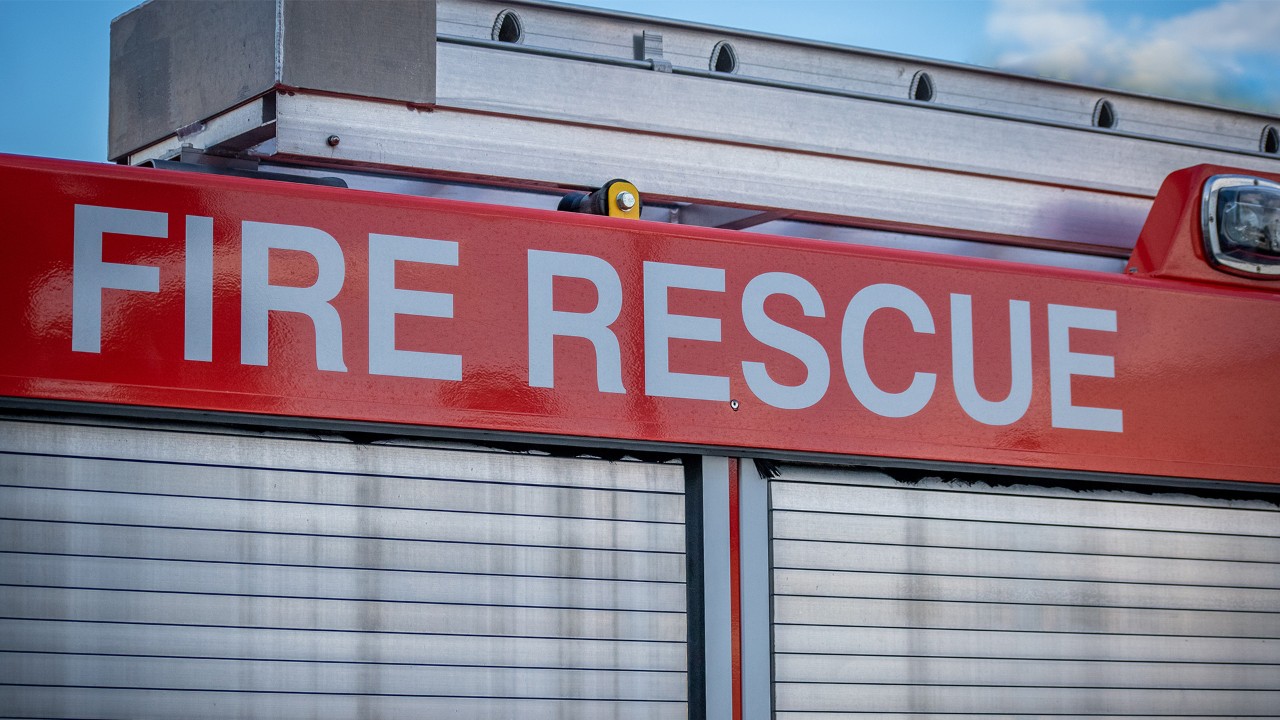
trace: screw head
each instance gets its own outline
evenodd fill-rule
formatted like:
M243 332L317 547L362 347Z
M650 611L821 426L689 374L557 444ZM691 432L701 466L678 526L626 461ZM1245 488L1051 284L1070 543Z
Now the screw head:
M740 405L739 401L733 398L730 402L730 406L733 411L737 411L739 409Z
M629 211L636 207L637 201L636 197L630 192L625 190L618 193L616 197L617 206L624 211Z
M336 147L340 142L340 137L337 135L329 135L326 141L328 146L332 147Z

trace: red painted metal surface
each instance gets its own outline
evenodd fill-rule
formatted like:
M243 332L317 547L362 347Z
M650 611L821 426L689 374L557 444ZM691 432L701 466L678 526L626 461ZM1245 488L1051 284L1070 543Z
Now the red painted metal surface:
M1203 188L1209 179L1218 175L1250 175L1280 182L1280 176L1239 170L1221 166L1201 165L1177 171L1169 175L1162 185L1129 264L1130 270L1139 275L1269 291L1280 291L1280 279L1275 276L1244 277L1214 269L1207 260L1201 233Z
M741 540L740 491L740 461L736 458L728 458L729 519L731 636L731 687L733 708L732 713L733 720L739 720L743 717L744 703L742 640Z
M0 394L7 396L707 445L1263 482L1280 482L1280 296L1273 292L1149 277L1117 276L756 235L239 179L10 157L0 159ZM554 337L550 381L531 381L529 289L531 251L542 256L558 318L585 318L613 291L569 273L584 256L617 282L619 313L606 329L617 345L618 368L597 374L599 348L587 337ZM1024 303L1030 332L1027 406L979 420L959 400L954 344L957 296L972 305L973 384L980 397L1001 402L1016 385L1011 354L1014 306ZM392 324L396 350L459 357L460 380L403 376L404 370L370 371L370 317L391 318L388 297L405 303ZM269 311L262 366L245 346L246 297L264 298L264 289L317 285L336 288L322 320L283 308ZM394 262L393 285L370 275L371 234L413 238L405 247L456 245L456 264L414 256ZM794 330L773 348L744 319L744 292L769 272L793 277L763 301L763 317ZM203 326L185 242L201 233L199 218L212 218L211 299ZM152 236L106 232L91 216L100 207L164 214ZM155 289L111 289L115 267L155 268ZM787 402L806 406L790 409L764 400L743 363L759 363ZM337 256L281 247L297 234L332 237ZM813 380L819 361L805 346L826 358L830 378L805 400L793 389ZM247 236L256 234L267 267L241 261ZM714 399L677 398L680 374L693 375L692 391ZM340 367L317 356L317 335L328 337ZM911 383L932 376L932 391L910 397ZM805 284L821 300L821 309L801 304ZM150 280L130 270L124 286L144 287ZM99 312L100 338L95 347L89 309ZM667 375L646 359L646 333L651 358L665 358ZM428 292L435 293L436 313L422 310ZM209 334L208 360L201 355L200 332ZM892 305L915 308L917 323ZM872 386L855 393L860 372ZM247 293L245 273L261 275ZM452 312L438 311L447 293Z

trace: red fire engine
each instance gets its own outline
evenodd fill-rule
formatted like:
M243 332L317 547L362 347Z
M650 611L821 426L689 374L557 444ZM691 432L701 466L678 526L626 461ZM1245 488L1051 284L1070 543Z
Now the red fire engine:
M0 336L0 716L53 718L642 717L1280 717L1280 160L1276 121L1256 114L829 45L540 2L155 2L119 17L112 26L111 165L0 157Z

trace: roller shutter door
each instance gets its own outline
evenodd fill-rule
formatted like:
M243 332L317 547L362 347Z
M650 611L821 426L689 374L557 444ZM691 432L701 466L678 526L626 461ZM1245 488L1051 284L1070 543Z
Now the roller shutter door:
M687 716L684 482L680 466L277 437L17 422L0 423L0 715L29 717L336 718L375 717L666 718Z
M1188 495L1054 489L1028 485L1005 487L937 481L901 484L878 472L785 466L771 485L775 696L778 718L854 717L1280 717L1280 514L1275 505L1258 501L1211 500Z

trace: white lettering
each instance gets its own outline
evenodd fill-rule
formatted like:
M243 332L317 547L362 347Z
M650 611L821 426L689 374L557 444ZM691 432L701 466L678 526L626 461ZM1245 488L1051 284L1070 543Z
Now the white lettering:
M717 318L669 314L668 308L668 289L675 288L719 292L724 292L725 274L723 269L654 262L644 262L644 305L646 393L650 396L727 401L729 397L729 377L672 372L669 368L669 340L680 339L719 342L721 338L721 321Z
M1023 417L1029 407L1033 391L1031 341L1030 305L1027 301L1009 300L1011 384L1009 394L1002 401L990 401L982 397L976 387L976 379L971 296L961 294L951 294L951 305L953 386L960 405L969 416L982 423L995 426L1009 425Z
M528 250L528 337L529 383L531 387L554 388L554 340L556 336L585 338L593 344L596 358L597 387L600 392L624 394L621 372L620 346L616 336L609 326L617 320L622 308L622 289L618 274L608 262L595 256L547 251ZM597 306L587 314L554 310L553 285L555 277L569 277L585 280L596 286Z
M1111 432L1123 432L1122 410L1073 405L1071 393L1071 377L1077 375L1107 378L1115 378L1114 360L1112 356L1071 352L1070 347L1070 329L1076 329L1115 332L1117 328L1117 313L1109 310L1049 304L1048 309L1048 323L1050 366L1051 421L1053 427Z
M878 415L895 418L910 416L922 410L931 398L936 384L936 374L916 372L908 389L898 393L890 393L882 390L870 379L865 360L865 327L872 314L881 309L896 309L907 316L915 333L934 334L934 322L927 306L917 294L904 287L891 284L875 284L860 290L851 300L844 315L841 343L845 375L856 398L868 409Z
M310 317L315 330L316 361L318 369L346 372L342 352L341 318L331 303L341 289L346 275L342 249L332 236L318 229L302 226L244 221L242 233L241 363L247 365L268 365L269 314L273 311L298 313ZM277 286L269 283L269 258L272 249L290 250L307 253L315 258L318 267L316 282L308 287Z
M806 280L794 274L774 272L759 275L749 282L743 293L742 308L744 324L751 335L764 344L787 353L800 360L806 366L807 376L802 384L794 386L783 385L773 380L764 364L759 362L742 362L745 381L754 394L769 405L784 409L803 409L815 404L827 393L830 377L830 361L824 347L815 339L793 328L779 323L768 317L764 310L764 305L768 297L777 294L787 295L799 301L806 317L825 317L823 303L818 291Z
M73 284L72 351L101 353L102 290L109 289L155 293L159 291L159 267L106 262L102 260L103 234L108 233L167 239L168 219L166 213L87 205L76 205L74 211L73 248Z
M213 221L211 217L195 216L186 216L186 245L184 328L184 359L196 361L212 361L213 237Z
M456 381L462 379L462 360L461 355L396 349L396 315L412 315L425 317L454 318L453 294L402 289L395 287L396 261L453 266L458 266L458 242L379 234L369 234L369 370L370 374Z

